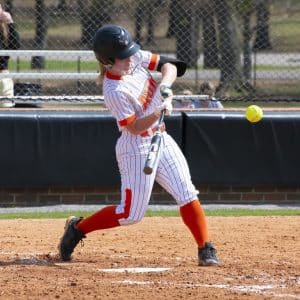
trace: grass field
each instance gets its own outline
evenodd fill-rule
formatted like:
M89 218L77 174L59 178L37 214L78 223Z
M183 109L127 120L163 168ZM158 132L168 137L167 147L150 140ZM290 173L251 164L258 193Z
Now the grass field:
M207 216L216 216L229 217L233 216L237 217L246 216L300 216L300 209L254 209L256 210L248 209L218 209L214 210L207 210L206 213ZM90 215L95 211L71 211L67 212L45 212L39 213L35 212L31 213L0 213L0 219L55 219L66 218L71 215L81 216L85 217ZM180 212L173 210L169 210L158 211L150 210L146 212L146 216L151 217L178 217Z

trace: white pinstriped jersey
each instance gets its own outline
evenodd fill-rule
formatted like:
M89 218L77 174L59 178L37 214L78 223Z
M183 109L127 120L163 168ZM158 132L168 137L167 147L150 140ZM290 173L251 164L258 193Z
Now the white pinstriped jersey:
M159 60L159 56L146 51L139 50L131 59L135 68L134 72L130 75L122 76L116 76L107 72L103 83L103 91L105 104L117 121L118 127L122 133L116 144L116 153L119 169L121 176L121 190L122 198L120 204L115 211L122 216L119 220L120 225L127 225L137 222L142 219L147 208L153 187L154 181L156 181L167 191L173 196L180 207L197 198L198 192L192 184L188 166L185 158L177 144L167 132L163 132L158 162L156 168L151 175L144 175L143 169L153 134L152 130L148 130L148 136L140 135L133 135L125 127L136 119L142 118L154 112L156 107L161 104L161 102L158 86L151 76L148 70L156 70Z
M153 113L155 109L161 102L158 89L157 88L157 84L148 71L156 70L159 59L159 56L147 51L140 50L131 58L135 67L133 74L122 76L111 75L108 71L103 83L103 92L105 104L117 121L119 130L126 130L125 126L137 118L138 119Z

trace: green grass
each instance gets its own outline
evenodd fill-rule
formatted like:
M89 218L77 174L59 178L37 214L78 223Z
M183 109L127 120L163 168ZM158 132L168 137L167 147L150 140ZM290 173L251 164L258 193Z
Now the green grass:
M46 66L43 72L50 71L58 71L60 70L64 72L72 71L77 72L78 65L77 61L68 61L50 60L46 60ZM300 70L300 66L283 66L261 65L257 65L257 71L283 71L281 70L291 71L293 70L298 71ZM16 60L11 59L9 62L9 70L17 70L19 67L20 72L25 71L31 71L31 62L27 60L21 60L18 67ZM90 71L94 72L99 69L98 63L96 61L84 61L80 62L80 68L81 72L85 72ZM199 65L197 70L203 70L203 66Z
M253 210L249 209L217 209L215 210L206 210L206 215L209 216L230 217L231 216L239 217L248 216L300 216L300 209L279 209L271 210L257 209ZM30 213L0 213L0 219L57 219L66 218L71 215L80 216L86 217L95 212L92 211L71 211L67 212L48 212L38 213L34 212ZM148 210L145 216L152 217L158 216L163 217L178 217L179 215L178 210L172 210L154 211Z
M46 66L43 72L51 71L72 72L77 72L78 70L78 66L77 61L66 61L50 60L46 60ZM16 61L11 59L9 62L9 69L12 70L17 70L18 67L19 69L20 72L29 71L31 70L31 63L30 61L22 60L20 61L18 66ZM95 59L95 61L84 61L80 62L80 71L83 72L95 72L100 69L99 68L98 64Z
M273 46L273 50L279 52L283 51L292 52L296 51L297 47L299 47L300 39L300 24L299 13L294 14L296 15L291 15L286 17L282 15L278 16L271 16L270 30L271 40Z

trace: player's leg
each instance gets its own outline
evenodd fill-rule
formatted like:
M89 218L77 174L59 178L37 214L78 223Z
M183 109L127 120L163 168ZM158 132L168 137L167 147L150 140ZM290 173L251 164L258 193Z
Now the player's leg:
M107 206L87 218L80 218L72 217L67 220L64 234L59 245L60 256L65 261L70 260L72 252L81 239L86 237L84 236L93 231L111 228L123 225L128 225L136 223L142 219L144 215L148 205L155 177L155 172L150 176L146 176L142 170L146 158L145 154L119 153L117 148L117 157L119 168L121 175L121 201L118 206L114 205Z
M102 209L89 217L81 220L77 225L78 229L85 234L93 231L115 227L122 225L130 225L139 222L143 217L147 208L152 190L155 175L147 176L142 172L142 167L144 163L145 157L143 156L124 155L119 162L119 168L121 175L121 201L118 206L114 205L108 206Z
M184 223L188 227L196 241L199 250L199 264L208 265L218 265L218 260L215 253L215 249L209 241L208 229L204 211L197 196L198 192L195 188L192 182L188 166L185 158L180 149L173 139L173 138L168 135L164 135L163 144L163 151L161 155L156 178L157 182L161 185L173 196L180 208L180 213Z

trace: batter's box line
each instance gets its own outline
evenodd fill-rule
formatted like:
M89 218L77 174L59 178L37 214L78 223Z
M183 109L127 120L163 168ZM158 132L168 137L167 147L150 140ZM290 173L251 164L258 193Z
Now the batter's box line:
M267 290L281 288L286 288L286 286L280 285L281 286L271 285L244 285L212 284L186 283L179 283L160 281L155 282L153 281L136 281L127 279L122 281L113 281L112 284L131 285L140 285L149 286L153 285L157 286L159 284L164 286L186 288L194 288L196 287L220 289L230 290L238 292L245 292L259 294L265 296L270 296L279 298L290 299L300 299L300 295L277 293L269 291Z
M52 252L44 253L34 253L30 252L26 253L22 252L23 253L11 252L0 252L1 255L10 256L5 258L0 258L0 264L4 265L5 264L13 264L34 265L53 265L57 262L61 261L58 253L50 253Z
M158 260L167 260L183 262L192 261L196 261L197 259L198 258L185 257L181 257L175 256L177 257L172 257L160 256L159 258L155 257L151 257L144 255L137 255L123 254L125 255L119 254L108 254L110 253L104 254L102 253L103 256L108 256L112 258L118 258L137 259L154 259L154 258ZM95 252L96 254L96 251Z

